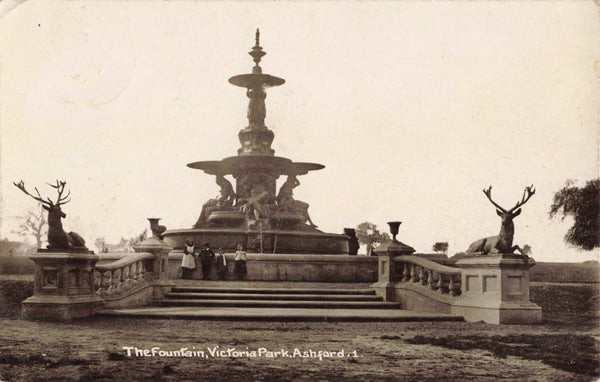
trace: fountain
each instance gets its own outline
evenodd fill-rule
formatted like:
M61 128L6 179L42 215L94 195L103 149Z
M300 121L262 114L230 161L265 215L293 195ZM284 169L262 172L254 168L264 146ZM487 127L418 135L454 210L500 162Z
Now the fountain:
M293 198L293 189L300 185L298 177L326 167L318 163L295 162L287 158L275 156L271 145L275 135L265 124L266 111L265 102L267 88L284 85L285 79L261 73L260 60L266 53L260 45L260 34L257 29L254 48L249 52L255 64L251 73L233 76L228 80L231 84L244 88L249 99L247 115L249 125L238 132L238 136L241 146L237 151L237 156L228 157L219 161L201 161L189 163L187 167L200 170L214 177L220 189L218 196L204 203L199 218L191 229L168 230L162 234L165 241L175 249L183 248L186 238L193 238L196 243L209 242L212 247L222 247L227 250L233 250L241 242L249 252L299 254L348 254L348 235L325 233L317 229L308 212L309 204ZM281 176L287 177L277 192L276 181ZM231 176L235 182L235 189L231 182L225 176Z

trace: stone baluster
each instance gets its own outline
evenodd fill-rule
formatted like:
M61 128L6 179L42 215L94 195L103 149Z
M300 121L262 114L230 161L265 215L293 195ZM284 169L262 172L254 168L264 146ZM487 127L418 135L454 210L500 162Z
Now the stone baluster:
M454 291L455 286L454 283L454 277L451 275L449 275L450 279L450 283L448 285L448 294L450 294L450 296L455 296Z
M429 285L430 289L434 290L438 289L437 281L434 277L435 272L432 270L430 270L429 273Z
M133 284L134 280L133 276L134 276L133 264L129 264L128 266L127 264L127 280L128 284Z
M98 276L96 282L97 286L96 291L97 294L101 293L101 291L103 287L104 277L103 278L103 274L104 273L97 270L94 272L97 272Z
M115 291L116 287L115 283L116 284L118 284L118 281L116 277L115 276L116 269L114 269L110 271L110 275L108 283L108 287L107 291L108 293L112 293Z
M413 264L413 270L412 275L413 273L413 277L412 281L415 283L419 282L420 280L420 273L419 269L422 269L422 267L416 267L418 266Z
M443 273L439 273L439 278L438 282L437 289L440 293L444 293L444 275Z
M403 281L404 277L404 270L406 266L406 264L402 262L396 262L395 265L394 270L398 272L395 272L397 282L398 281Z
M420 276L422 286L423 285L427 285L428 283L428 274L429 276L428 270L423 267L421 267Z
M404 263L404 281L409 281L411 277L411 270L412 264L408 263Z
M139 263L138 268L139 266L140 280L145 279L146 274L145 265L143 260L140 260Z
M137 260L134 264L135 271L134 269L135 274L134 279L137 281L139 281L141 277L140 262L138 261Z
M149 270L148 266L149 264L147 260L142 260L141 264L142 270L142 274L144 279L148 279L151 278L151 270L149 273L148 268Z
M118 288L120 288L124 287L125 283L125 275L124 268L126 267L121 267L119 270L119 279Z
M108 292L109 289L111 284L110 271L108 271L104 273L105 284L104 282L103 287L104 288L102 288L104 292Z
M102 287L103 277L103 272L95 271L97 272L93 272L99 276L96 277L95 275L95 290L98 294L99 293Z
M448 287L449 291L449 295L454 296L458 295L457 294L456 287L455 279L453 275L449 275L449 285ZM460 284L459 287L460 289Z

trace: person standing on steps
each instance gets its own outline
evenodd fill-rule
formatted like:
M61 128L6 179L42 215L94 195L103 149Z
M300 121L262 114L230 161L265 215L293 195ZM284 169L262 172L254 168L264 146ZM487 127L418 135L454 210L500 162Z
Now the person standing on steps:
M215 254L210 248L209 242L205 242L203 248L199 254L200 259L202 268L202 279L206 279L208 278L211 266L214 260Z
M225 275L227 268L227 261L224 252L224 251L223 247L219 248L215 258L215 266L218 279L219 280L224 280Z
M246 263L246 253L243 249L243 245L239 244L237 248L238 248L235 254L234 261L235 259L235 265L234 272L237 276L239 280L243 280L247 272Z
M184 247L184 252L181 265L182 270L182 274L181 279L192 279L195 266L194 253L196 248L195 248L193 240L190 238L188 238Z

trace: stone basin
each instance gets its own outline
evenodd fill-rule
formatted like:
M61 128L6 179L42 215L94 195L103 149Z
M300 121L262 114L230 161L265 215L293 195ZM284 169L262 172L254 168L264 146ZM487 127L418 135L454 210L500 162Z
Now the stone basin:
M210 243L211 248L216 251L219 247L223 247L226 252L235 252L237 245L242 243L249 253L260 252L260 238L262 234L263 253L312 254L332 254L347 255L349 237L343 234L324 233L319 231L309 232L269 229L264 230L232 228L195 228L191 229L180 229L168 230L163 233L163 240L174 249L183 249L186 239L192 238L197 246L206 242Z

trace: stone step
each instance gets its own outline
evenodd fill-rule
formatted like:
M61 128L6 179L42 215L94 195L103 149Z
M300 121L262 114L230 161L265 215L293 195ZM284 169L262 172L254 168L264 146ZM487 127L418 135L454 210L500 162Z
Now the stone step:
M277 310L260 308L245 307L241 308L233 307L223 307L205 308L185 306L187 307L154 307L98 310L97 315L103 316L139 318L168 319L224 320L239 321L305 321L330 322L341 321L363 321L367 322L390 321L396 322L405 321L464 321L463 317L449 314L419 312L397 309L310 309L290 308Z
M314 295L323 294L350 295L375 295L375 291L371 289L345 288L304 288L295 286L291 286L288 288L269 288L247 287L242 286L234 287L215 287L193 286L176 286L172 288L172 292L179 293L243 293L248 294L252 293L259 294L310 294Z
M238 293L214 293L205 292L201 293L189 292L179 292L179 288L178 291L165 294L165 299L201 299L205 300L212 299L224 299L247 300L286 300L325 301L382 301L382 297L374 295L352 294L299 294L297 293L283 294L245 293L245 291Z
M212 307L241 307L264 308L294 308L317 309L400 309L400 303L396 302L370 301L309 301L273 300L238 300L232 299L222 300L200 299L164 299L157 302L157 305L164 307L167 306Z

